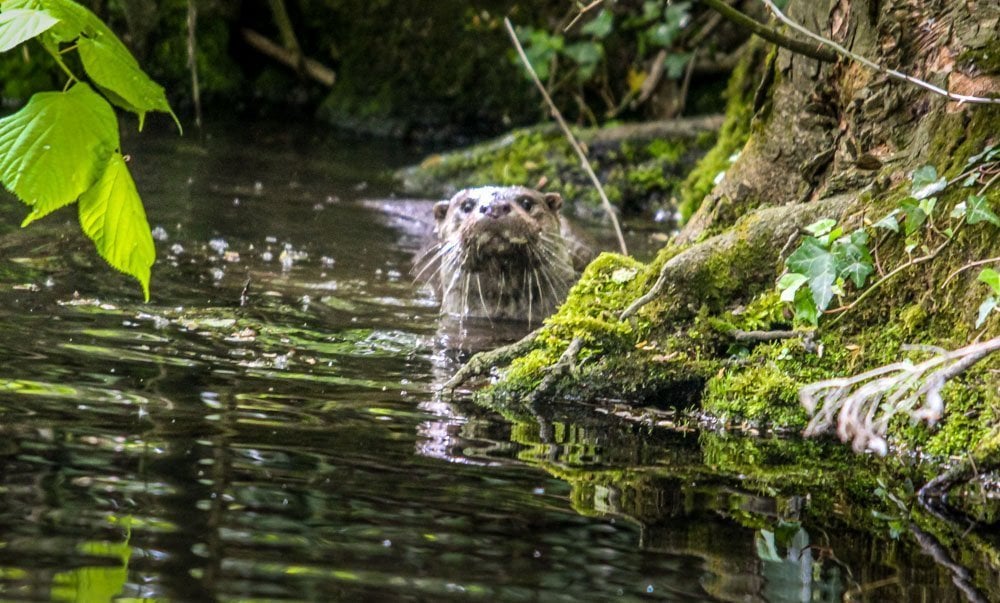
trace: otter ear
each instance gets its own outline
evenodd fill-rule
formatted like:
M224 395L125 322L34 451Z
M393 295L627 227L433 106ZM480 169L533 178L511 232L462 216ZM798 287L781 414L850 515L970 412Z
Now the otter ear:
M544 193L544 200L552 212L557 212L561 208L563 204L563 200L560 194L552 192L553 193Z
M450 201L440 201L434 204L434 215L435 219L439 222L443 220L446 216L450 205Z

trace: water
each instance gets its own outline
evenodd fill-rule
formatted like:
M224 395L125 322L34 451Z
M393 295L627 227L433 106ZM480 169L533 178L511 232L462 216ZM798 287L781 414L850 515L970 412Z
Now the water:
M153 133L124 141L158 239L152 303L142 304L138 286L105 267L78 234L69 209L19 231L24 208L12 201L0 205L0 367L0 599L11 600L105 601L115 597L183 601L315 600L328 601L837 600L846 594L865 600L958 600L955 574L914 545L856 527L849 519L869 516L842 498L842 517L817 516L818 501L844 496L843 484L817 473L810 488L787 492L746 482L739 463L762 455L775 472L798 470L786 443L651 428L590 405L552 404L530 420L505 417L467 401L437 402L432 389L456 369L461 347L493 345L515 335L482 326L465 341L440 323L432 294L410 283L409 262L421 243L419 227L359 200L389 195L384 168L416 159L392 145L334 138L301 127L245 126L218 129L205 142Z

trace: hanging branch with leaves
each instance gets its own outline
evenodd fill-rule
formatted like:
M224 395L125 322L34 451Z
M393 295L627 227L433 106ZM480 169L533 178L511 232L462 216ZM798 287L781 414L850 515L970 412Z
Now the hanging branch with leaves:
M95 243L98 253L113 267L137 279L148 302L151 267L155 259L155 250L145 212L121 149L117 119L112 104L137 115L141 131L148 111L169 113L181 129L161 87L149 78L117 36L93 12L70 0L8 0L0 3L0 52L5 52L33 40L49 53L68 78L63 91L36 93L20 111L0 120L0 182L31 209L22 227L76 201L81 228ZM75 50L89 82L70 68L63 56Z

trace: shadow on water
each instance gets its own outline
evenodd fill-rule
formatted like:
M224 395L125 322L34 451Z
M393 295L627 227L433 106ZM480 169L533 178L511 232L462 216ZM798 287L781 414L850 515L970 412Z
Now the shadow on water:
M431 390L457 367L468 341L481 348L515 336L488 326L463 325L465 336L442 328L431 293L410 283L410 261L422 237L363 199L389 196L384 168L414 160L403 151L368 141L337 140L302 128L258 126L219 132L204 143L153 134L124 140L158 240L152 303L141 304L137 285L108 270L75 231L73 210L64 210L23 232L15 228L24 211L13 200L0 206L0 334L0 599L101 601L121 597L173 600L603 600L608 599L834 601L849 595L864 600L957 600L968 596L953 571L914 540L907 518L894 540L887 520L875 520L855 495L877 488L867 481L845 487L836 468L844 452L815 443L746 439L671 429L620 418L606 407L554 404L532 413L435 400Z

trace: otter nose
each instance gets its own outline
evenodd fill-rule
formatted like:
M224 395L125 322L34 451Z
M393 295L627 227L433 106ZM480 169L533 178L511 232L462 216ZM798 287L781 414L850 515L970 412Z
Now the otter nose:
M495 219L505 216L511 212L511 204L507 201L491 201L491 202L481 205L479 210L484 214Z

